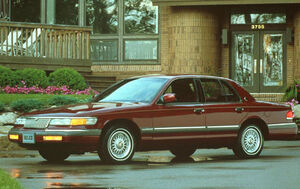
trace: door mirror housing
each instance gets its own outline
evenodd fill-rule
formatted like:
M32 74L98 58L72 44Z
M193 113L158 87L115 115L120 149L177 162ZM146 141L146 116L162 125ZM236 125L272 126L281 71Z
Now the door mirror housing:
M166 93L168 94L164 94L161 98L161 100L164 104L169 103L176 102L176 98L174 93Z

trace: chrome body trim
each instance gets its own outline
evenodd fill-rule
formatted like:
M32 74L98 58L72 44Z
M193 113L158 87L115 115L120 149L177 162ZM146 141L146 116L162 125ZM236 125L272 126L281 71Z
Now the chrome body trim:
M66 136L100 136L101 132L101 129L96 129L78 130L73 130L69 129L65 130L53 130L49 129L43 130L22 130L14 128L12 128L9 132L8 134L17 134L19 135L25 133L33 133L38 136L48 136L53 135Z
M141 131L143 134L160 133L168 133L187 132L197 132L216 131L226 131L237 130L241 127L238 125L225 125L223 126L195 126L177 127L165 127L147 128L142 128Z
M185 127L160 127L154 128L154 133L165 133L176 132L174 133L179 132L191 132L204 131L206 128L206 126L189 126Z
M298 128L297 124L293 122L294 123L284 123L272 124L268 124L268 128L271 129L277 129L284 128L282 129L291 128Z

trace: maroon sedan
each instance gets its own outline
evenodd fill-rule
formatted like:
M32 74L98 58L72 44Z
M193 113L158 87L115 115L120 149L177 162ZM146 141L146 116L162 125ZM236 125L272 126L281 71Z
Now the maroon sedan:
M197 148L215 148L226 147L233 150L234 154L240 158L254 158L259 156L263 148L264 140L286 139L297 136L297 127L293 120L293 113L288 106L264 102L258 102L246 91L234 81L218 77L191 75L168 76L158 75L128 78L115 84L93 99L94 102L51 109L25 114L17 120L14 126L9 133L9 140L18 143L25 148L38 150L41 156L49 161L61 161L65 159L71 154L82 154L86 152L98 152L101 160L112 163L122 163L130 161L135 151L158 150L169 150L177 157L191 156Z

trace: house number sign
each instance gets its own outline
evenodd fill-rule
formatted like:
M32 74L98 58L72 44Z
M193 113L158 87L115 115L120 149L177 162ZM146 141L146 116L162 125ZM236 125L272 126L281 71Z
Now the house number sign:
M251 25L251 29L254 30L262 30L266 27L263 25Z

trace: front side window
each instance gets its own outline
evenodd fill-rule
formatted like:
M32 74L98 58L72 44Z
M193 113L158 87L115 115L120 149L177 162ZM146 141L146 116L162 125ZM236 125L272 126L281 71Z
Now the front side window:
M172 82L165 92L165 94L168 93L174 93L176 98L176 102L197 102L197 96L195 84L193 79L179 79Z

